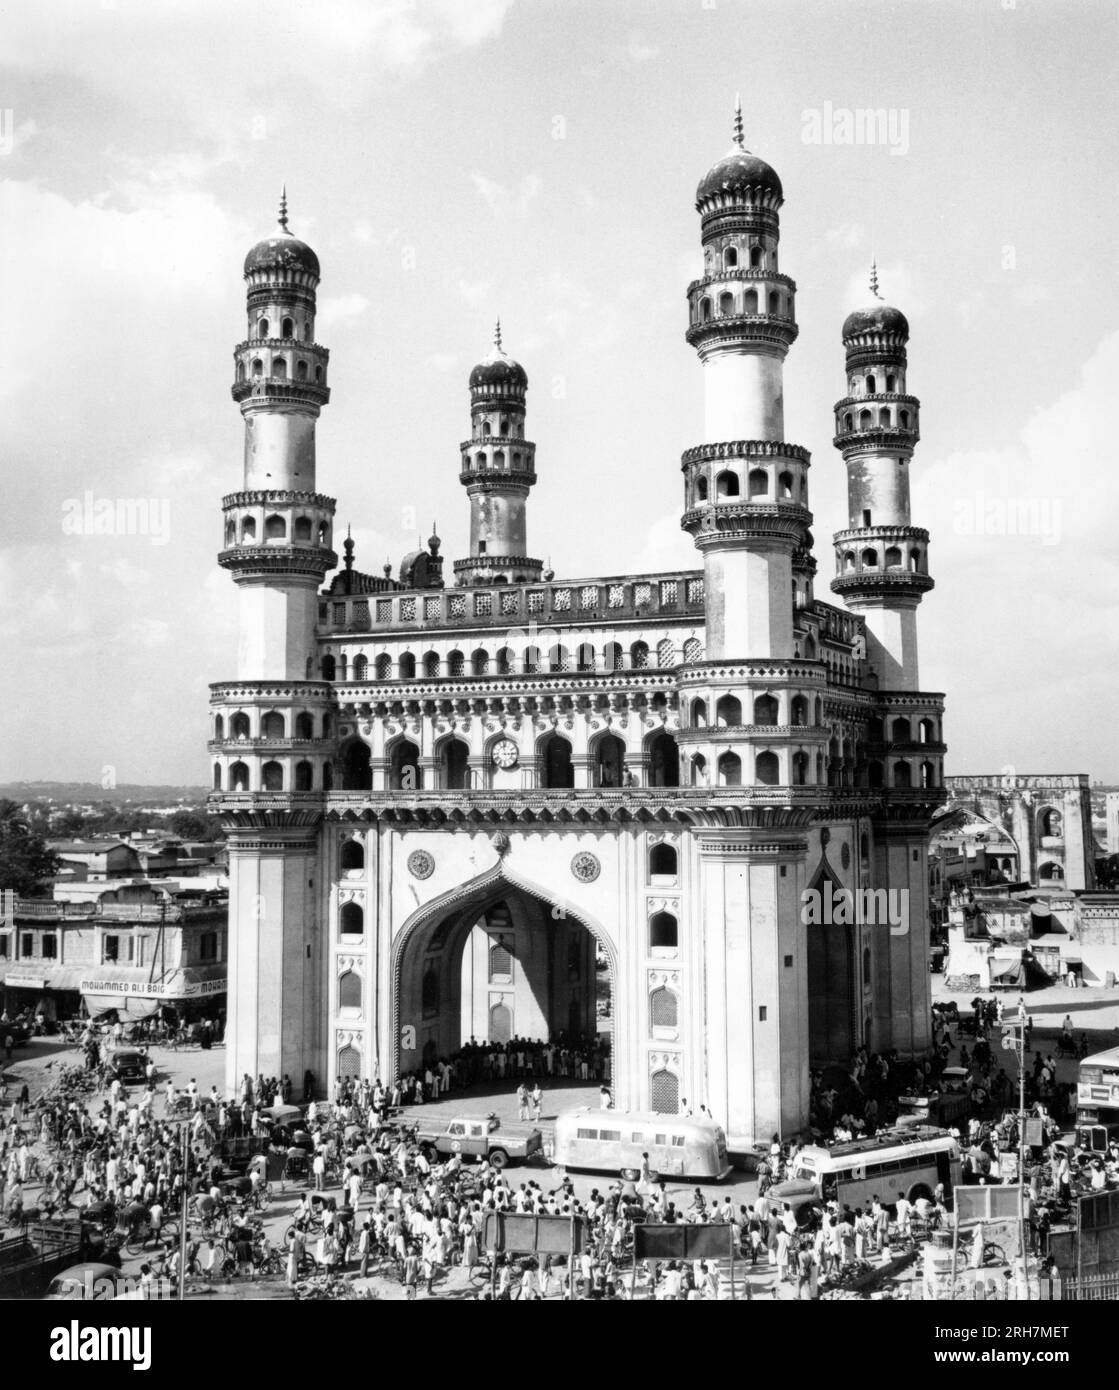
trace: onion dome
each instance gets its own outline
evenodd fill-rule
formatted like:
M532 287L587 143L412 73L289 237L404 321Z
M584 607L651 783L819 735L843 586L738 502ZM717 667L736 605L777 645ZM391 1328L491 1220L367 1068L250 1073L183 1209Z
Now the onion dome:
M910 330L907 319L901 311L885 303L878 294L878 281L876 264L872 263L870 282L871 291L876 297L876 301L866 308L856 310L849 314L843 325L842 336L844 340L868 333L881 334L895 334L908 339Z
M288 227L286 185L281 195L277 230L270 236L261 240L249 250L244 263L244 272L246 276L254 272L273 270L289 271L298 270L320 278L320 265L317 255L307 244L290 233Z
M494 351L475 366L469 377L469 384L471 388L488 385L510 385L524 389L528 383L527 374L521 365L505 353L502 347L500 319L496 325L494 341Z
M719 196L740 197L749 200L761 200L767 196L779 202L783 200L783 189L777 173L765 161L745 149L740 100L736 105L733 142L730 152L711 167L698 186L696 196L697 209L708 199Z

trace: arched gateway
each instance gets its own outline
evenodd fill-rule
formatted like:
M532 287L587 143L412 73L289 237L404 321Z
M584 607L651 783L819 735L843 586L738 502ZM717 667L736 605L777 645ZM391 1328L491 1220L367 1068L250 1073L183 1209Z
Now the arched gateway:
M468 1043L505 1042L514 1037L543 1041L563 1039L575 1046L604 1043L611 1059L607 1075L614 1075L613 1027L616 963L614 948L607 934L589 919L570 910L555 893L519 879L499 863L494 869L424 903L412 913L394 937L391 956L392 1012L396 1075L423 1068L442 1058L450 1058Z

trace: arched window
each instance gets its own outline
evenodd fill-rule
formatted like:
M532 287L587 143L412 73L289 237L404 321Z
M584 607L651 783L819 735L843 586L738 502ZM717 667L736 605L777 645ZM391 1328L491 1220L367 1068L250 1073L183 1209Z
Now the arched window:
M716 706L716 724L720 727L737 727L743 725L741 703L736 696L728 694L720 697Z
M430 965L424 973L421 982L421 1005L424 1016L429 1017L438 1013L440 1005L440 989L438 972L434 965Z
M760 246L756 245L750 248L750 268L764 268L764 249Z
M224 738L224 720L222 714L216 714L214 721L214 739L221 742Z
M333 790L334 784L334 775L333 766L330 761L324 761L322 768L322 788L325 792Z
M258 323L257 337L260 339L268 339L270 331L270 325L269 321L266 317L262 317Z
M678 1003L677 994L665 987L660 987L650 994L650 1023L652 1027L676 1028L678 1024Z
M756 289L750 288L745 293L743 297L743 313L746 315L757 315L758 311L758 293Z
M616 788L622 785L625 756L625 746L621 739L612 734L606 734L599 737L593 747L593 783L596 787Z
M776 697L766 694L755 697L753 723L761 725L777 725L779 721L779 703Z
M671 913L662 911L657 913L650 919L649 930L650 947L657 949L678 949L678 925L676 917Z
M679 1081L676 1074L666 1069L659 1069L652 1074L650 1085L651 1107L654 1113L676 1116L679 1112Z
M698 753L692 756L690 764L690 781L692 786L703 786L707 785L706 759L703 754Z
M891 424L891 411L887 408L882 408L879 412L879 427L889 427Z
M810 633L805 636L804 643L804 656L806 660L816 660L817 656L817 645L815 637Z
M936 726L935 721L926 718L919 721L918 730L918 741L922 743L929 743L937 741L936 734Z
M647 668L649 664L649 647L644 641L639 641L632 644L630 652L631 658L631 664L634 669L640 669Z
M894 788L906 789L912 787L912 773L909 763L899 760L893 766L893 784Z
M683 647L683 659L684 663L693 663L702 660L703 650L702 644L699 639L694 636L685 640Z
M844 417L844 428L848 431L852 431L854 428L854 418L853 413L847 412Z
M283 767L278 761L269 761L264 763L261 770L262 782L262 790L267 791L278 792L283 790Z
M338 1067L337 1074L340 1079L357 1079L361 1073L361 1057L359 1051L352 1046L348 1045L338 1051Z
M578 671L586 672L594 671L596 653L593 645L587 643L579 645L576 651L576 667Z
M663 669L672 668L675 664L675 646L671 638L664 638L657 644L657 667Z
M249 717L245 712L237 712L232 717L230 723L230 736L235 739L246 739L250 737L251 727Z
M742 782L742 772L741 759L737 754L727 751L719 757L717 768L718 772L718 782L720 786L739 786Z
M678 857L676 848L670 844L662 842L652 846L649 859L649 871L651 876L675 876L678 871Z
M649 739L647 744L648 770L649 785L656 787L674 787L679 785L680 771L680 758L679 749L674 737L666 731L662 730Z
M733 246L726 246L723 251L723 267L729 269L737 267L738 263L738 254L737 249Z
M307 517L298 517L294 523L293 534L295 541L310 543L313 538L313 529L311 519Z
M780 310L780 294L775 290L770 290L768 296L768 313L773 316L779 315Z
M213 767L213 790L222 790L222 768L220 763L215 763Z
M282 321L281 333L281 337L285 339L290 339L294 337L294 326L293 319L289 317L285 317Z
M740 496L740 484L737 474L728 470L719 473L716 478L716 498L730 498Z
M244 381L246 376L244 362L242 361L238 361L236 369L236 381L239 383Z
M909 720L905 718L898 718L893 721L892 730L892 741L896 743L907 743L911 741L911 729Z
M862 409L859 413L859 430L863 431L870 430L873 426L873 417L872 412L868 409Z
M497 1003L490 1008L489 1043L508 1043L512 1035L512 1015L510 1009L504 1003Z
M693 727L701 728L707 726L707 708L706 701L701 698L696 698L691 704L690 722Z
M927 789L936 787L937 784L935 764L930 761L925 761L920 764L921 783L921 787Z
M768 475L764 469L754 469L749 472L748 479L749 496L752 498L767 495L769 486Z
M272 362L271 369L271 374L275 379L282 380L286 380L287 376L287 361L282 357L275 357Z
M369 790L372 785L371 758L369 746L358 738L354 738L344 745L340 753L341 775L341 785L343 790Z
M448 675L452 678L460 678L464 676L465 672L465 656L461 651L455 650L448 654L447 661Z
M311 322L305 322L304 329L304 341L308 343L313 342L313 330Z
M242 518L241 527L241 535L242 543L254 541L256 537L256 523L254 517L249 516Z
M504 469L505 465L505 454L503 450L498 449L493 452L493 465L495 469Z
M876 550L868 548L863 550L861 557L862 564L864 568L872 568L877 567L878 561L878 556Z
M388 654L382 653L375 658L374 667L375 679L378 681L384 681L390 679L391 675L391 658Z
M734 297L732 293L725 291L720 294L718 303L720 316L726 317L733 316L734 312Z
M232 547L236 542L236 524L232 519L227 522L225 530L225 543L226 547Z
M866 376L865 381L865 385L867 394L875 394L877 389L875 376L871 374Z
M460 738L452 737L445 740L440 744L438 762L441 788L459 790L468 788L470 784L468 761L469 755L468 745Z
M489 979L491 983L512 983L513 971L513 954L510 948L505 943L503 937L491 945L489 953Z
M364 846L360 840L351 838L342 842L340 853L340 867L343 872L358 870L363 870L365 866L365 851Z
M789 471L784 471L779 474L778 481L778 497L784 500L793 500L794 496L793 483L794 483L793 476Z
M770 751L763 751L757 755L755 765L755 782L761 785L780 785L780 766L777 754Z
M471 671L474 676L485 676L489 674L489 667L490 661L488 653L483 649L475 649L471 655Z
M360 977L355 971L346 971L340 976L338 998L340 1010L355 1013L360 1013L362 1005L362 986Z
M604 670L610 672L622 669L623 655L622 647L618 642L607 643L604 649Z
M896 388L896 377L892 374L887 374L885 389L887 393L893 393Z
M515 658L512 649L505 647L499 650L496 657L496 666L497 674L502 675L509 675L512 671Z
M368 658L363 654L359 654L354 659L352 669L352 680L364 682L368 679Z
M320 384L323 380L323 369L321 365L316 365L314 372L315 382Z
M229 772L229 778L230 790L236 792L247 792L249 788L249 771L247 765L239 761L231 765Z
M392 747L390 758L389 785L391 790L409 792L422 789L422 777L419 765L419 750L415 744L407 739L400 739Z
M322 659L322 677L324 681L334 681L336 677L336 662L333 655L327 654Z
M571 744L559 734L551 734L541 743L538 754L542 779L542 785L546 788L570 788L574 786L574 775L571 757Z
M296 372L297 379L303 381L307 380L308 376L308 365L305 359L299 359L297 363Z
M571 656L567 649L561 644L557 644L550 649L549 656L549 671L554 672L570 671L571 667Z
M339 925L341 933L348 935L364 935L364 915L362 906L355 902L351 901L343 904L339 914Z
M885 568L900 568L902 565L902 554L901 549L895 546L891 546L886 549L884 557Z
M801 749L793 754L792 763L793 785L806 785L808 781L809 763L809 755Z
M908 429L910 421L909 411L906 409L901 409L899 412L899 418L900 426L904 429Z
M252 378L260 378L263 374L263 363L261 359L257 358L252 360L251 369Z
M701 321L706 322L710 320L712 307L710 298L704 297L700 302L700 317Z
M313 787L313 771L312 764L306 760L300 760L295 764L294 773L294 790L299 791L311 791Z
M523 664L523 670L525 674L535 674L539 672L540 668L540 650L533 645L525 649Z
M790 721L792 725L803 726L808 724L809 707L807 698L802 695L797 695L792 698L790 706Z
M921 571L921 552L913 549L910 553L910 560L909 567L910 571L915 573Z
M405 652L399 655L398 664L398 675L401 680L411 680L415 678L416 667L414 654L409 652Z
M699 502L706 502L708 497L708 481L706 476L700 475L696 481L696 500Z

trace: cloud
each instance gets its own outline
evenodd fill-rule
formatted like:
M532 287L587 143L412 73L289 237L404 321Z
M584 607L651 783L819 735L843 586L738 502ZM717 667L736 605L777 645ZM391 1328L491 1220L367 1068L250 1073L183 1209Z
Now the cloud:
M316 319L316 331L328 329L353 321L363 315L369 307L371 301L356 292L345 295L322 298L318 305Z
M501 221L526 217L532 203L541 191L543 184L541 177L535 173L527 174L515 189L511 189L478 173L473 173L472 179L476 188L492 214Z

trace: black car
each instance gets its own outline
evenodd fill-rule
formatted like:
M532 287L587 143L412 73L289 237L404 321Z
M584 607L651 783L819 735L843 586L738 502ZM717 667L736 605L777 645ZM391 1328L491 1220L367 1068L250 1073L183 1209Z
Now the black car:
M148 1060L147 1056L142 1052L134 1050L121 1050L114 1053L112 1057L112 1066L114 1076L122 1081L143 1081L145 1077Z

